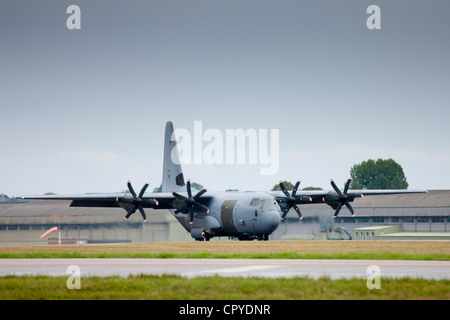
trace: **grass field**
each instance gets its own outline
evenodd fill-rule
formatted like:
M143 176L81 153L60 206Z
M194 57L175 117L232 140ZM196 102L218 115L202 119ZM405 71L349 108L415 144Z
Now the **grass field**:
M128 258L132 257L141 258L241 258L326 259L392 259L419 260L450 260L450 242L444 241L316 241L301 240L303 241L275 241L259 242L255 241L245 242L232 241L188 242L162 242L130 244L96 245L36 246L0 246L0 258Z
M305 277L297 278L279 278L205 277L184 278L177 276L156 276L142 275L125 278L117 277L91 277L81 278L81 290L69 290L66 285L67 277L25 276L12 276L0 277L0 300L7 299L167 299L175 300L184 299L206 300L217 299L245 300L264 299L278 300L302 299L450 299L450 280L434 280L403 278L399 279L382 278L380 290L368 290L365 279L348 279L332 280L328 278L313 279ZM213 241L209 242L166 242L134 244L45 246L0 246L0 258L176 258L234 258L335 259L403 259L426 260L450 260L450 242L442 241L276 241L260 242Z
M242 300L336 299L446 299L450 299L450 280L432 280L404 278L400 279L381 279L381 289L368 290L365 279L351 279L331 280L325 277L319 279L303 278L253 278L231 277L205 277L185 278L177 276L152 276L142 275L125 278L117 277L93 277L81 279L81 290L69 290L66 285L67 278L42 276L36 277L27 276L17 277L0 277L0 300L11 299L117 299L147 299L158 300L162 299L179 300L215 300L219 299Z

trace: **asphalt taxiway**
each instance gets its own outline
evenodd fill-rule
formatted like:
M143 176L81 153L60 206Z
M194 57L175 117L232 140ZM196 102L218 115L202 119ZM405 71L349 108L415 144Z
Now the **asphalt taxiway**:
M70 266L77 266L81 276L109 276L116 275L123 276L143 274L154 275L172 274L187 277L219 275L224 276L265 277L284 277L307 276L313 278L327 276L332 279L345 278L367 278L375 269L383 277L389 277L393 278L406 277L433 279L450 279L450 261L422 261L400 260L334 260L320 259L316 260L308 259L188 259L112 259L100 258L98 259L0 259L0 276L11 275L34 275L67 276L72 272Z

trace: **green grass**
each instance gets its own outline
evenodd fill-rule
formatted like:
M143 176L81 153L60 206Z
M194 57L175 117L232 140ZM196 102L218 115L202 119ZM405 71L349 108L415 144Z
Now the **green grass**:
M166 242L100 245L36 246L0 246L0 258L234 258L287 259L367 259L420 260L450 260L450 241L316 241L305 241L278 241L256 242L221 241L199 242L190 241L186 242Z
M159 276L142 275L126 277L91 277L81 278L81 290L69 290L66 285L67 277L29 276L12 276L0 277L0 300L9 299L24 299L28 300L41 299L77 299L159 299L182 300L186 299L201 300L241 300L268 299L273 300L304 299L441 299L450 300L450 280L434 280L403 278L399 279L381 278L381 289L369 290L366 285L366 279L349 279L331 280L326 277L315 279L306 277L286 278L262 278L222 277L218 276L208 277L185 278L178 276Z

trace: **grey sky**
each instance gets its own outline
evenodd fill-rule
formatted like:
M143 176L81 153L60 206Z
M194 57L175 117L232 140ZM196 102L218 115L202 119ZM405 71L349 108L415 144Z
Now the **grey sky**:
M444 1L278 1L271 0L181 1L8 1L0 3L0 137L0 191L9 195L33 194L46 192L71 193L121 191L129 178L138 186L148 181L156 188L161 183L164 124L171 119L176 128L192 129L195 120L202 120L203 128L232 129L237 128L280 129L280 170L276 176L260 176L258 166L240 165L184 166L185 176L212 189L268 190L280 180L303 180L302 187L313 185L329 189L329 178L343 185L352 165L371 158L392 158L402 165L411 188L450 188L450 125L450 44L449 3ZM381 7L381 30L368 30L366 9L371 3ZM74 3L81 8L81 30L68 30L66 8Z

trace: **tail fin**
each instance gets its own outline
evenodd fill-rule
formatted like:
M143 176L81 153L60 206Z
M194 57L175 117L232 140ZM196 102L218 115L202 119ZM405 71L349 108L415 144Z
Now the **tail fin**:
M164 145L164 154L163 171L162 188L162 192L181 191L185 191L184 187L185 183L180 161L178 151L176 139L174 132L173 124L170 120L166 124L165 132Z

